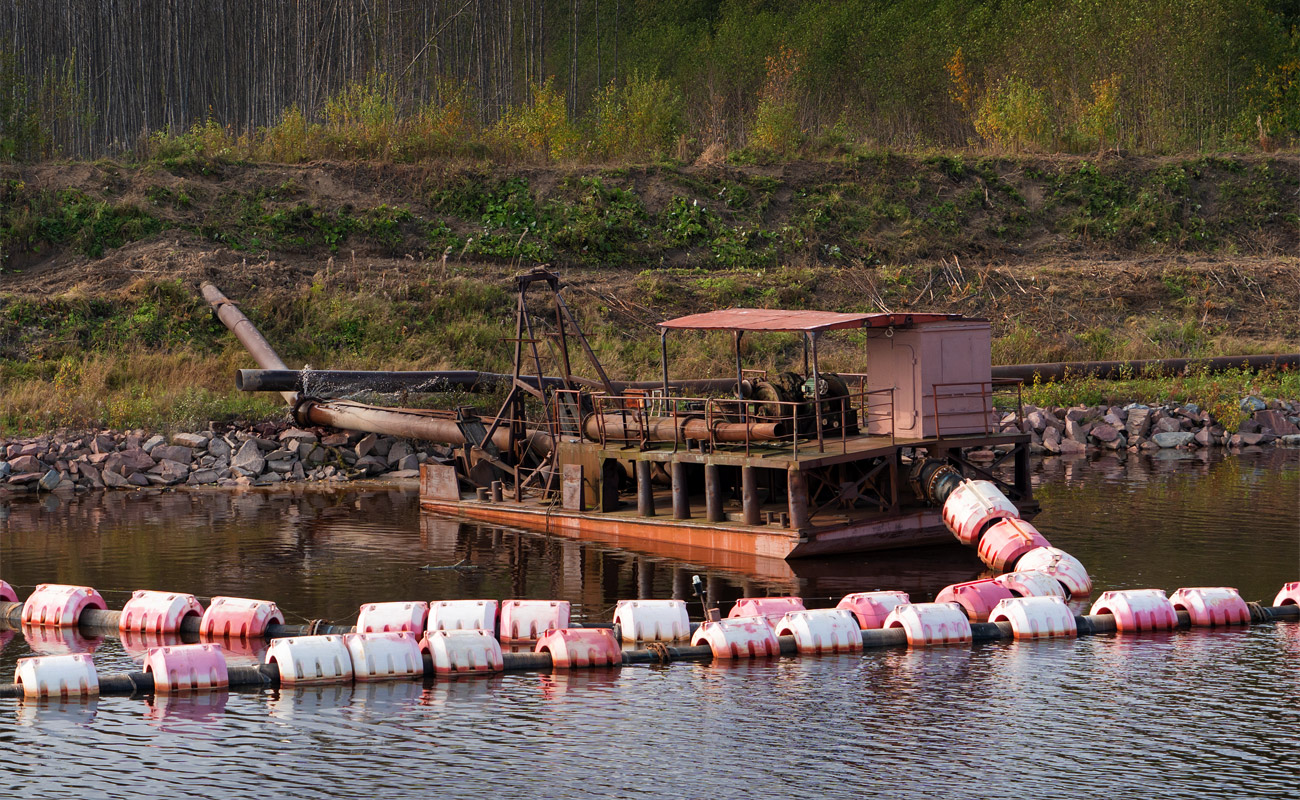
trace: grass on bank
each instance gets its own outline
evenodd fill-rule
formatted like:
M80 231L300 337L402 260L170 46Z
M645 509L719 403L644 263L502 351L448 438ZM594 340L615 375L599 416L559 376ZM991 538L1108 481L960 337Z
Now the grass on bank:
M286 412L278 394L241 394L233 389L234 370L254 363L191 288L174 281L139 281L117 296L0 297L0 315L11 323L0 330L0 436L89 427L176 429L201 427L208 422L281 418ZM445 274L428 265L382 287L342 268L301 288L262 288L234 298L289 364L342 369L465 369L508 372L514 300L497 276ZM1233 372L1169 377L1143 375L1116 382L1086 378L1026 386L1025 401L1042 407L1139 402L1196 402L1231 429L1241 422L1239 399L1246 395L1300 399L1300 375L1295 372ZM1037 349L1030 349L1023 324L999 324L994 354L1017 353L1023 362L1215 354L1223 340L1206 335L1171 337L1157 354L1145 342L1162 322L1149 322L1107 333L1039 332ZM619 378L653 378L659 375L659 338L647 319L637 318L613 296L573 287L569 300L608 373ZM730 340L723 335L670 336L670 358L676 375L728 375L733 368ZM744 339L745 359L753 368L786 369L802 356L795 336L765 333ZM757 306L817 307L832 278L808 279L802 294L763 297L771 276L732 274L736 291L753 292ZM855 372L867 369L862 341L851 335L827 337L822 361L827 370ZM697 310L720 301L716 284L684 281L675 299L677 312ZM574 348L575 366L581 374L594 375ZM489 407L490 399L456 398L456 402ZM556 369L554 356L543 348L543 368ZM415 405L415 399L387 398Z

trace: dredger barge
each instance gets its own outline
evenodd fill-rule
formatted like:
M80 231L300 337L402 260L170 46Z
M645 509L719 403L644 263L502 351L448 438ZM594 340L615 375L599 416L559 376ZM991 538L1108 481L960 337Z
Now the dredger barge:
M1005 414L1020 415L1019 381L1003 386L992 378L990 326L986 320L934 313L846 313L729 308L660 323L662 371L658 381L631 383L610 381L565 301L558 276L541 268L519 276L512 375L473 373L338 373L361 387L429 391L494 383L507 389L497 413L386 408L304 396L303 374L288 370L247 320L214 286L204 286L204 295L264 369L240 371L240 388L283 390L300 424L331 426L440 442L453 448L454 458L421 465L420 505L435 514L585 538L667 555L701 548L743 559L821 556L953 541L940 510L956 476L992 482L1023 520L1037 512L1029 478L1029 434L1000 430ZM701 380L671 379L668 338L702 332L729 334L735 358L735 375ZM747 334L793 334L802 345L802 370L775 374L745 368L743 343ZM818 344L831 335L852 336L853 345L866 347L866 375L823 371ZM575 344L597 378L576 376L570 350ZM314 383L335 373L313 371ZM543 293L545 312L537 311L537 295Z

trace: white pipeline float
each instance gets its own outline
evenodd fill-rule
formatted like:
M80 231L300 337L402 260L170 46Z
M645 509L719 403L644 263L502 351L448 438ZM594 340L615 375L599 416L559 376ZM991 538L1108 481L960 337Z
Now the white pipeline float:
M200 613L198 598L179 593L135 592L123 611L103 609L99 593L89 587L42 584L24 604L8 584L0 584L0 629L22 627L26 632L65 631L133 636L176 625L174 636L200 640L147 647L142 672L99 674L88 652L20 658L12 684L0 684L0 696L72 700L98 694L160 694L304 684L349 684L360 681L412 680L507 671L594 668L679 661L845 653L880 647L955 645L1010 639L1023 640L1300 620L1300 582L1285 585L1270 607L1246 602L1230 587L1183 588L1168 596L1158 588L1103 592L1086 617L1071 614L1064 594L1080 595L1087 576L1072 563L1067 571L1027 570L946 587L934 603L912 603L904 591L860 592L847 595L833 608L807 610L799 597L741 598L725 620L714 607L705 623L689 623L681 600L639 600L620 603L614 623L571 623L567 600L477 600L364 604L359 610L364 629L316 622L288 626L273 602L241 598L216 598ZM232 666L227 650L251 639L272 641L260 666ZM531 643L532 652L504 652L501 643ZM1047 552L1048 567L1070 557ZM620 650L619 639L643 645ZM25 619L44 620L44 626L22 623ZM137 613L144 604L152 614Z

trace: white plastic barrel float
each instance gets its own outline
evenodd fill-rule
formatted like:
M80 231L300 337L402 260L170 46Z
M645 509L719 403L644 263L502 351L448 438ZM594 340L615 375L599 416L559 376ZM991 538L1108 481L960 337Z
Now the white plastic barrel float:
M935 599L935 603L956 603L961 607L971 621L976 622L986 621L993 609L1000 601L1014 597L1013 593L1007 588L993 579L982 579L950 585L939 592Z
M495 636L497 631L498 602L494 600L452 600L430 602L426 627L426 631L430 632L442 630L484 630Z
M32 657L19 659L16 666L14 682L22 688L25 698L70 698L97 695L99 691L98 675L91 656L85 653Z
M902 627L905 632L910 647L944 644L969 644L972 640L972 632L965 608L954 602L898 605L890 614L885 623L884 628Z
M693 646L709 645L714 657L719 659L744 658L779 655L780 649L775 632L765 616L750 616L746 617L731 617L716 621L708 621L701 624L690 641Z
M193 594L143 590L134 592L121 611L118 630L160 634L177 632L186 618L192 616L201 617L204 609Z
M1235 588L1225 587L1202 587L1198 588L1180 588L1173 593L1169 599L1174 609L1188 612L1191 625L1204 627L1234 625L1249 625L1251 621L1250 609Z
M547 630L567 628L570 622L570 601L529 600L509 599L501 603L500 630L500 641L505 642L532 642L541 637Z
M203 638L252 639L263 637L270 624L284 624L284 618L274 602L262 600L218 596L212 598L200 621L200 633Z
M990 568L1001 571L1012 569L1023 555L1037 548L1050 546L1048 540L1029 522L1019 519L1003 519L990 526L981 538L978 547L979 558Z
M780 620L786 613L793 611L806 610L802 598L790 596L756 598L744 597L737 600L733 606L728 616L732 618L737 618L755 616L763 616L772 624Z
M553 668L561 669L621 665L622 653L618 641L614 636L612 630L603 628L585 628L581 629L559 629L547 631L536 643L534 652L550 654Z
M613 621L620 628L622 640L626 642L647 641L671 641L690 638L690 624L687 606L683 600L670 599L666 600L620 600L616 605Z
M899 605L910 603L910 596L904 591L874 591L848 594L841 599L836 607L851 611L863 631L883 628L885 621L892 610Z
M429 607L427 602L396 601L364 604L360 608L355 628L358 633L378 633L394 631L407 631L419 634L425 630Z
M264 663L278 666L281 683L286 685L309 684L352 683L353 677L352 658L343 636L335 635L315 635L279 638L273 641L266 652Z
M1137 589L1104 592L1093 605L1090 614L1095 615L1112 614L1119 632L1172 630L1177 627L1178 621L1175 608L1163 591L1158 589Z
M90 608L105 610L107 606L99 592L90 587L54 584L40 584L27 599L22 609L21 622L25 625L60 627L69 627L76 626L82 612Z
M1300 581L1285 584L1276 596L1273 602L1273 606L1300 605Z
M423 660L418 640L413 632L406 631L382 633L350 633L343 638L351 656L354 679L359 682L420 678L423 674Z
M161 694L183 691L220 689L228 686L228 668L221 645L209 643L159 647L150 650L144 661L144 672L153 674L155 692Z
M990 622L1009 621L1015 640L1028 639L1077 636L1077 625L1073 613L1061 596L1038 596L1004 599L996 605L989 617Z
M863 650L861 628L851 611L836 608L787 612L775 627L775 634L779 636L792 635L795 639L798 652L804 654L843 653Z
M1017 571L1041 571L1055 578L1072 597L1088 597L1092 591L1092 582L1082 563L1068 553L1055 547L1038 547L1021 556L1015 565Z
M429 653L436 674L498 672L504 669L503 653L500 644L491 632L484 630L459 629L428 631L420 644L421 651Z
M996 576L992 580L1005 587L1014 595L1021 597L1054 596L1063 598L1067 597L1067 592L1060 582L1047 573L1040 570L1019 570Z
M1016 506L991 481L967 479L961 482L942 505L943 522L959 541L968 546L976 546L986 528L992 523L1002 519L1019 519L1020 513Z

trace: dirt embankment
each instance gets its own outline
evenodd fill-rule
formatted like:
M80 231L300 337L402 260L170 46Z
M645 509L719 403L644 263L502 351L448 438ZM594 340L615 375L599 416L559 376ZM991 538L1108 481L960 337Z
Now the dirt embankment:
M1000 360L1162 355L1300 348L1300 156L1250 157L1004 159L883 154L850 162L800 162L770 166L645 167L317 164L298 165L160 164L129 167L104 162L41 165L0 171L0 305L73 297L116 299L145 284L217 282L234 298L266 305L328 289L391 295L415 281L504 282L509 274L537 263L552 264L593 304L589 313L634 338L663 316L728 305L953 311L988 316L997 327ZM8 358L31 346L34 334L3 341Z

